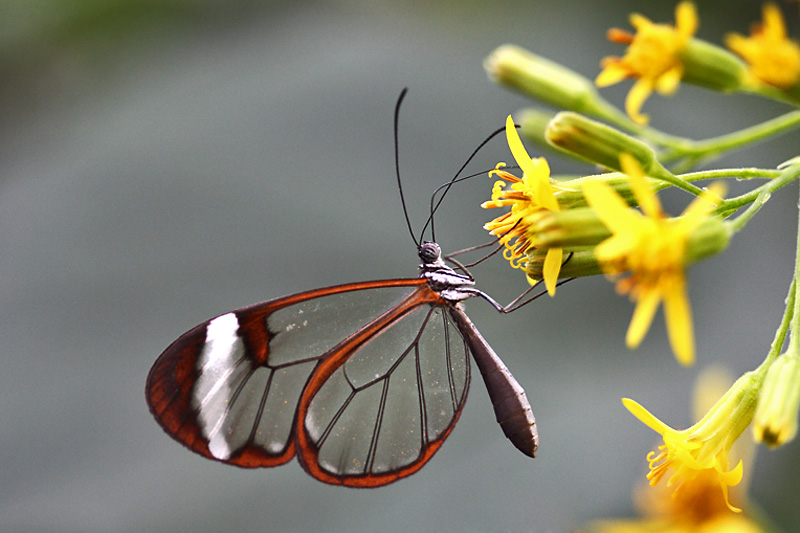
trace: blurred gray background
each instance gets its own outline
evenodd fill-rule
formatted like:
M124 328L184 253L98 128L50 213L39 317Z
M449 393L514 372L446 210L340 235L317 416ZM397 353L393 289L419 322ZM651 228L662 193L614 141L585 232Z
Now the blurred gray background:
M483 384L476 378L464 415L445 446L419 474L383 489L360 491L326 486L306 476L296 463L269 470L245 471L201 459L171 440L151 418L142 394L148 369L161 351L183 331L221 312L304 289L351 281L416 275L416 253L404 227L393 171L392 111L399 91L410 86L400 123L401 166L413 222L422 224L432 188L449 179L475 146L527 101L489 83L480 63L499 44L514 42L594 77L601 57L623 52L604 38L608 26L624 27L640 1L391 1L279 2L188 0L2 0L0 23L0 337L3 343L0 373L0 528L4 531L361 531L384 530L566 531L590 519L632 514L631 493L646 471L645 456L658 437L623 410L621 396L633 397L677 429L692 424L689 393L699 370L719 361L737 375L756 366L766 353L781 316L794 261L797 187L781 190L725 253L694 267L689 278L698 339L698 365L682 369L670 353L660 313L640 350L628 353L622 342L633 307L602 278L578 281L510 316L500 316L480 301L469 302L471 317L527 390L540 426L541 448L534 462L514 450L496 425ZM644 105L656 127L698 139L730 131L783 113L783 107L748 97L727 97L685 86L670 101L654 96ZM779 524L788 529L800 519L794 488L800 471L797 442L777 451L759 450L749 495ZM494 180L476 179L455 189L437 218L438 240L449 251L486 241L481 225L494 214L480 210ZM700 37L717 42L730 28L742 32L761 15L756 1L699 2ZM797 133L729 156L717 166L774 166L797 153ZM474 271L482 289L507 302L527 284L499 259ZM501 139L482 151L471 170L482 170L511 157ZM654 2L644 13L656 21L673 21L673 2ZM554 174L582 171L574 164L550 158ZM620 105L630 83L603 92ZM667 208L676 215L687 201L676 194Z

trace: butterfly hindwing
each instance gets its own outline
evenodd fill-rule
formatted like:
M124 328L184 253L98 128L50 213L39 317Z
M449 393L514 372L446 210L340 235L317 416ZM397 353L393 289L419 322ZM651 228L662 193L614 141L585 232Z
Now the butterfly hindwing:
M309 383L300 402L298 424L299 457L305 469L316 478L329 483L361 487L379 486L414 473L429 460L453 428L466 400L470 376L469 350L443 304L416 305L404 314L401 306L392 313L403 313L402 318L388 317L387 323L364 343L354 342L352 348L345 348L335 357L324 361Z

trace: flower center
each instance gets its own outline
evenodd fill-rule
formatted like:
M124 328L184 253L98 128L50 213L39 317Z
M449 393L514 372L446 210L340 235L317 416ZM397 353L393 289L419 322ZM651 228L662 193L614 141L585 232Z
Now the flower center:
M644 78L655 78L675 67L678 63L677 54L684 45L686 40L679 35L671 26L654 24L638 31L629 49L626 59L630 66Z

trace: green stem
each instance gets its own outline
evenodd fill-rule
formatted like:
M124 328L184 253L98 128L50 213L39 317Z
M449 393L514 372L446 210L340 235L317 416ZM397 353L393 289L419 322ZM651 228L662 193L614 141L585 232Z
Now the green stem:
M677 177L687 182L692 182L709 179L735 179L740 180L764 178L765 179L773 179L781 175L783 171L772 169L763 169L751 167L749 168L741 168L721 169L707 170L681 174ZM603 178L624 177L625 175L619 171L585 176L571 179L577 181Z
M792 323L796 322L795 318L799 315L797 308L800 304L800 298L797 298L797 291L798 287L797 280L797 264L796 266L795 277L792 282L785 302L786 308L781 323L778 328L765 360L758 367L755 372L764 376L768 368L781 352L787 334ZM796 335L793 333L793 340Z
M793 315L790 326L791 333L790 342L790 349L795 353L797 353L800 346L800 298L797 297L796 291L798 287L797 281L800 276L800 217L799 215L798 220L797 248L793 286L795 290L794 296Z
M749 84L740 88L740 92L747 93L792 105L796 107L800 104L797 99L797 95L766 84Z
M735 233L741 230L749 221L763 206L771 197L770 193L766 192L761 192L743 213L730 223L730 229Z
M678 177L688 182L692 182L707 179L720 179L731 178L739 180L747 179L762 178L772 179L781 175L782 171L771 169L747 168L741 168L737 169L721 169L700 171L682 174Z
M673 174L668 170L656 162L655 168L649 169L648 175L666 182L690 193L696 196L700 196L703 191L702 189Z
M756 125L728 134L700 141L692 141L688 139L682 139L674 144L663 144L672 150L659 158L663 162L670 162L685 157L703 159L719 155L723 152L732 150L770 138L800 126L800 111L792 111L783 115Z
M798 223L797 244L794 275L786 301L786 308L780 325L766 357L755 371L760 377L762 381L769 367L781 352L787 333L791 331L789 351L796 353L800 343L800 298L798 294L800 287L798 283L800 276L800 216L798 216Z
M782 171L777 177L754 189L742 195L724 201L717 207L716 212L724 217L729 216L741 207L754 202L759 195L765 194L762 204L766 201L773 192L790 183L800 176L800 164L795 164Z

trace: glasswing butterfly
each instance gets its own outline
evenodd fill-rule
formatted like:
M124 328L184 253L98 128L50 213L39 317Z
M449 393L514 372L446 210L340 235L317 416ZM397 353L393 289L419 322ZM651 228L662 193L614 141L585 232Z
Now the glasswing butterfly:
M325 483L361 488L382 486L414 473L427 463L453 430L465 403L470 381L470 353L474 359L486 385L498 422L506 435L521 452L533 458L539 443L535 420L524 391L464 312L463 301L479 295L500 311L509 311L474 286L474 280L458 262L449 259L466 273L461 274L445 263L438 243L417 241L411 230L396 164L403 209L421 261L418 278L360 282L312 290L263 302L217 316L184 333L161 354L147 376L146 397L151 412L166 433L191 450L210 459L246 468L279 466L296 457L308 474ZM397 164L397 120L404 89L395 108L395 155Z

